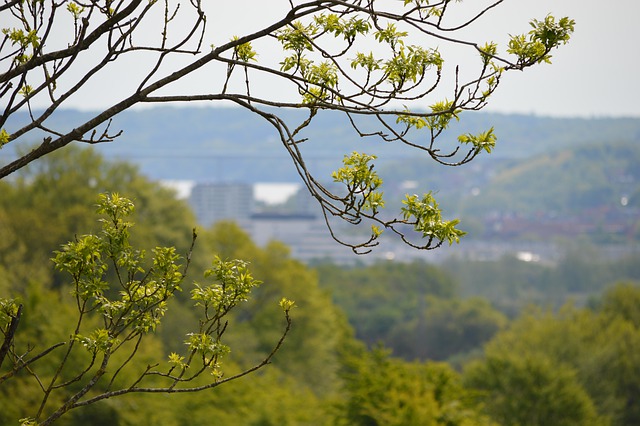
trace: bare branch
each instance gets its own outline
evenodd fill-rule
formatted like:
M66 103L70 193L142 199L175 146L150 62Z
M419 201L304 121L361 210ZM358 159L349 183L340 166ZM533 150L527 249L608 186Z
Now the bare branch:
M4 340L2 345L0 348L0 368L3 363L5 358L9 352L15 336L22 313L24 305L20 304L15 315L11 319L10 323L4 336Z

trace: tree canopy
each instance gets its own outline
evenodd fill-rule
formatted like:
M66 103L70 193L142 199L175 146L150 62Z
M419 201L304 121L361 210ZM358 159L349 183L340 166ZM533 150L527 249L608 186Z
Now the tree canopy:
M640 339L636 302L640 294L637 284L621 282L610 288L593 308L582 310L566 304L558 313L532 308L511 324L509 328L500 332L485 348L485 357L466 366L465 379L468 386L478 389L492 417L504 425L591 424L631 425L638 423L640 413L637 402L639 369L638 358Z
M490 40L467 40L463 30L482 25L482 18L504 0L478 5L443 0L434 2L423 0L383 3L370 0L332 1L290 1L277 6L283 11L269 23L245 34L228 34L225 40L208 25L207 17L215 14L215 6L199 0L186 3L132 0L87 2L30 0L5 0L0 9L3 23L0 64L0 90L4 104L0 117L0 146L38 139L36 146L0 167L0 179L41 157L77 141L91 144L114 141L122 131L112 121L120 112L142 104L207 101L232 103L248 110L272 124L301 179L320 204L330 230L332 216L357 225L364 222L371 226L370 239L351 241L331 231L336 240L362 253L371 250L383 230L391 231L414 247L429 249L457 241L463 234L456 220L445 220L432 194L407 195L400 213L383 213L382 179L374 169L374 156L363 153L345 153L344 164L331 176L341 189L326 186L304 160L305 128L321 110L333 110L345 113L357 135L410 146L443 165L460 165L493 148L497 139L493 127L475 134L460 134L456 143L437 143L438 136L464 111L482 109L498 86L503 74L550 61L552 50L568 41L574 29L574 20L550 16L532 20L529 31L511 36L504 47ZM51 128L47 121L75 97L92 96L85 88L104 77L117 82L113 91L122 92L121 99L90 116L65 128ZM475 68L462 70L447 57L447 46L462 48L478 58ZM272 107L305 110L307 117L297 122L285 122ZM183 81L206 76L196 93L180 89ZM29 111L31 118L24 123L9 120L17 111ZM266 86L282 87L279 97L264 96ZM375 117L375 126L363 125L361 119ZM417 240L406 236L414 232L423 239ZM117 67L132 60L137 66ZM254 7L275 8L267 4Z
M292 259L285 245L275 242L259 248L238 226L226 223L198 231L198 240L189 264L189 278L181 278L182 293L166 294L181 276L162 273L172 270L182 275L191 244L183 224L192 220L185 205L123 164L112 164L85 150L69 149L44 158L37 168L18 173L24 177L0 183L0 338L0 424L46 422L50 414L69 408L55 423L63 425L88 424L128 425L155 422L170 425L204 424L214 419L222 424L406 424L410 425L569 424L636 425L639 419L636 398L639 382L638 259L611 265L618 275L604 276L590 272L606 282L627 277L637 280L613 287L601 299L594 294L604 286L585 286L592 298L587 308L564 307L558 312L530 309L509 323L487 303L476 298L458 299L455 280L441 268L420 264L382 263L371 266L346 268L322 264L314 270ZM232 351L191 381L195 389L215 386L215 391L164 395L142 389L161 391L173 362L175 375L196 334ZM217 316L212 303L235 287L227 279L239 276L232 271L217 280L227 265L265 282L252 289L251 297L225 315L224 337L203 337L198 328ZM90 206L96 204L91 189L128 191L138 210L113 228L113 221L97 222ZM269 368L219 386L224 380L258 365L273 348L287 324L277 303L284 297L294 298L293 325ZM105 353L98 350L93 364L93 345L123 343L110 353L107 369L84 396L88 381L93 380ZM387 327L365 343L354 338L361 330L373 331L371 317ZM378 340L390 345L398 359L381 349L367 350L364 344ZM124 199L103 195L99 202L104 213L106 203L131 207ZM465 371L462 375L444 363L406 361L415 358L444 359ZM55 261L63 270L55 274L43 256L56 250ZM194 357L184 379L212 357ZM42 236L49 221L60 228L53 236ZM88 291L94 291L91 304L83 304ZM531 301L530 292L511 295ZM83 264L82 274L69 275L79 264ZM164 242L173 238L178 242L175 249ZM488 340L483 358L478 347ZM57 169L59 186L50 173ZM173 263L176 252L184 255Z

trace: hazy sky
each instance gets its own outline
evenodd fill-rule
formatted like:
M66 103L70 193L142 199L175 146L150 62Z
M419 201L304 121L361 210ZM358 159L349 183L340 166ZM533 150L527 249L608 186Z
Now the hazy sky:
M637 19L640 15L640 2L633 0L610 0L605 2L594 0L512 0L495 15L504 15L505 20L529 16L534 17L550 12L556 16L569 16L576 20L576 30L570 43L555 52L552 65L538 67L515 76L511 73L496 93L489 109L507 112L535 113L541 115L578 116L640 116L640 105L637 100L640 95L640 51Z
M640 36L636 35L637 20L640 15L640 2L633 0L610 0L606 2L595 0L509 0L492 11L473 35L476 40L495 40L494 34L522 33L529 29L527 24L530 18L542 19L548 12L557 17L568 16L576 20L576 31L570 43L554 52L552 65L541 65L520 73L508 72L486 110L560 116L640 116L640 84L638 80L640 61ZM209 25L222 42L247 30L256 30L277 16L282 16L280 9L288 0L240 0L221 2L206 0L210 8ZM128 71L121 75L116 73L101 78L98 85L93 85L91 91L75 98L67 106L88 109L108 106L122 98L113 90L129 76ZM202 86L201 76L183 81L180 88ZM459 7L472 6L482 0L467 0L455 5ZM269 52L259 51L261 60L269 57ZM135 62L131 62L129 70L135 70ZM397 0L377 0L382 3ZM478 61L477 55L468 60ZM460 59L462 67L467 59Z

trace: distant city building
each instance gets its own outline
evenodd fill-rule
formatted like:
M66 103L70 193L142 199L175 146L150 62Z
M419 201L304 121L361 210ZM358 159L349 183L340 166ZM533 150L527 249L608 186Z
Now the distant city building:
M209 226L221 220L232 220L241 225L245 225L252 215L254 208L253 186L251 184L235 183L199 183L193 186L189 199L190 203L200 224L205 226Z
M342 256L350 254L350 250L338 244L331 237L322 216L303 213L286 214L282 213L261 213L251 216L251 222L250 233L254 242L260 246L264 246L271 241L281 241L291 249L291 256L302 261L308 261L315 259L334 257L338 255Z
M319 203L310 193L306 187L301 187L298 191L289 198L288 203L293 211L302 214L314 216L317 215L321 215L321 207Z

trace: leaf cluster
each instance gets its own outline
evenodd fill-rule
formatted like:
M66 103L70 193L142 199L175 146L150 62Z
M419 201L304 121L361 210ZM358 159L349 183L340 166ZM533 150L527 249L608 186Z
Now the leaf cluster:
M525 34L514 36L510 39L507 52L518 56L517 63L519 67L524 67L536 63L551 63L551 58L550 51L560 45L568 43L571 35L574 31L575 25L575 21L566 17L564 17L557 21L553 16L549 15L543 21L533 20L530 24L533 29L526 35Z
M382 184L382 180L378 175L373 166L370 162L376 158L376 156L354 152L349 156L345 156L343 160L344 166L332 174L334 181L342 183L347 187L350 199L347 204L347 209L364 210L370 210L375 214L379 208L384 207L383 193L378 190Z
M412 224L415 230L430 241L434 240L442 242L447 241L450 246L454 242L458 243L461 237L467 233L456 228L460 221L457 219L446 221L442 219L442 214L431 192L424 194L421 198L416 195L407 195L403 203L405 205L402 209L403 217L407 224Z

